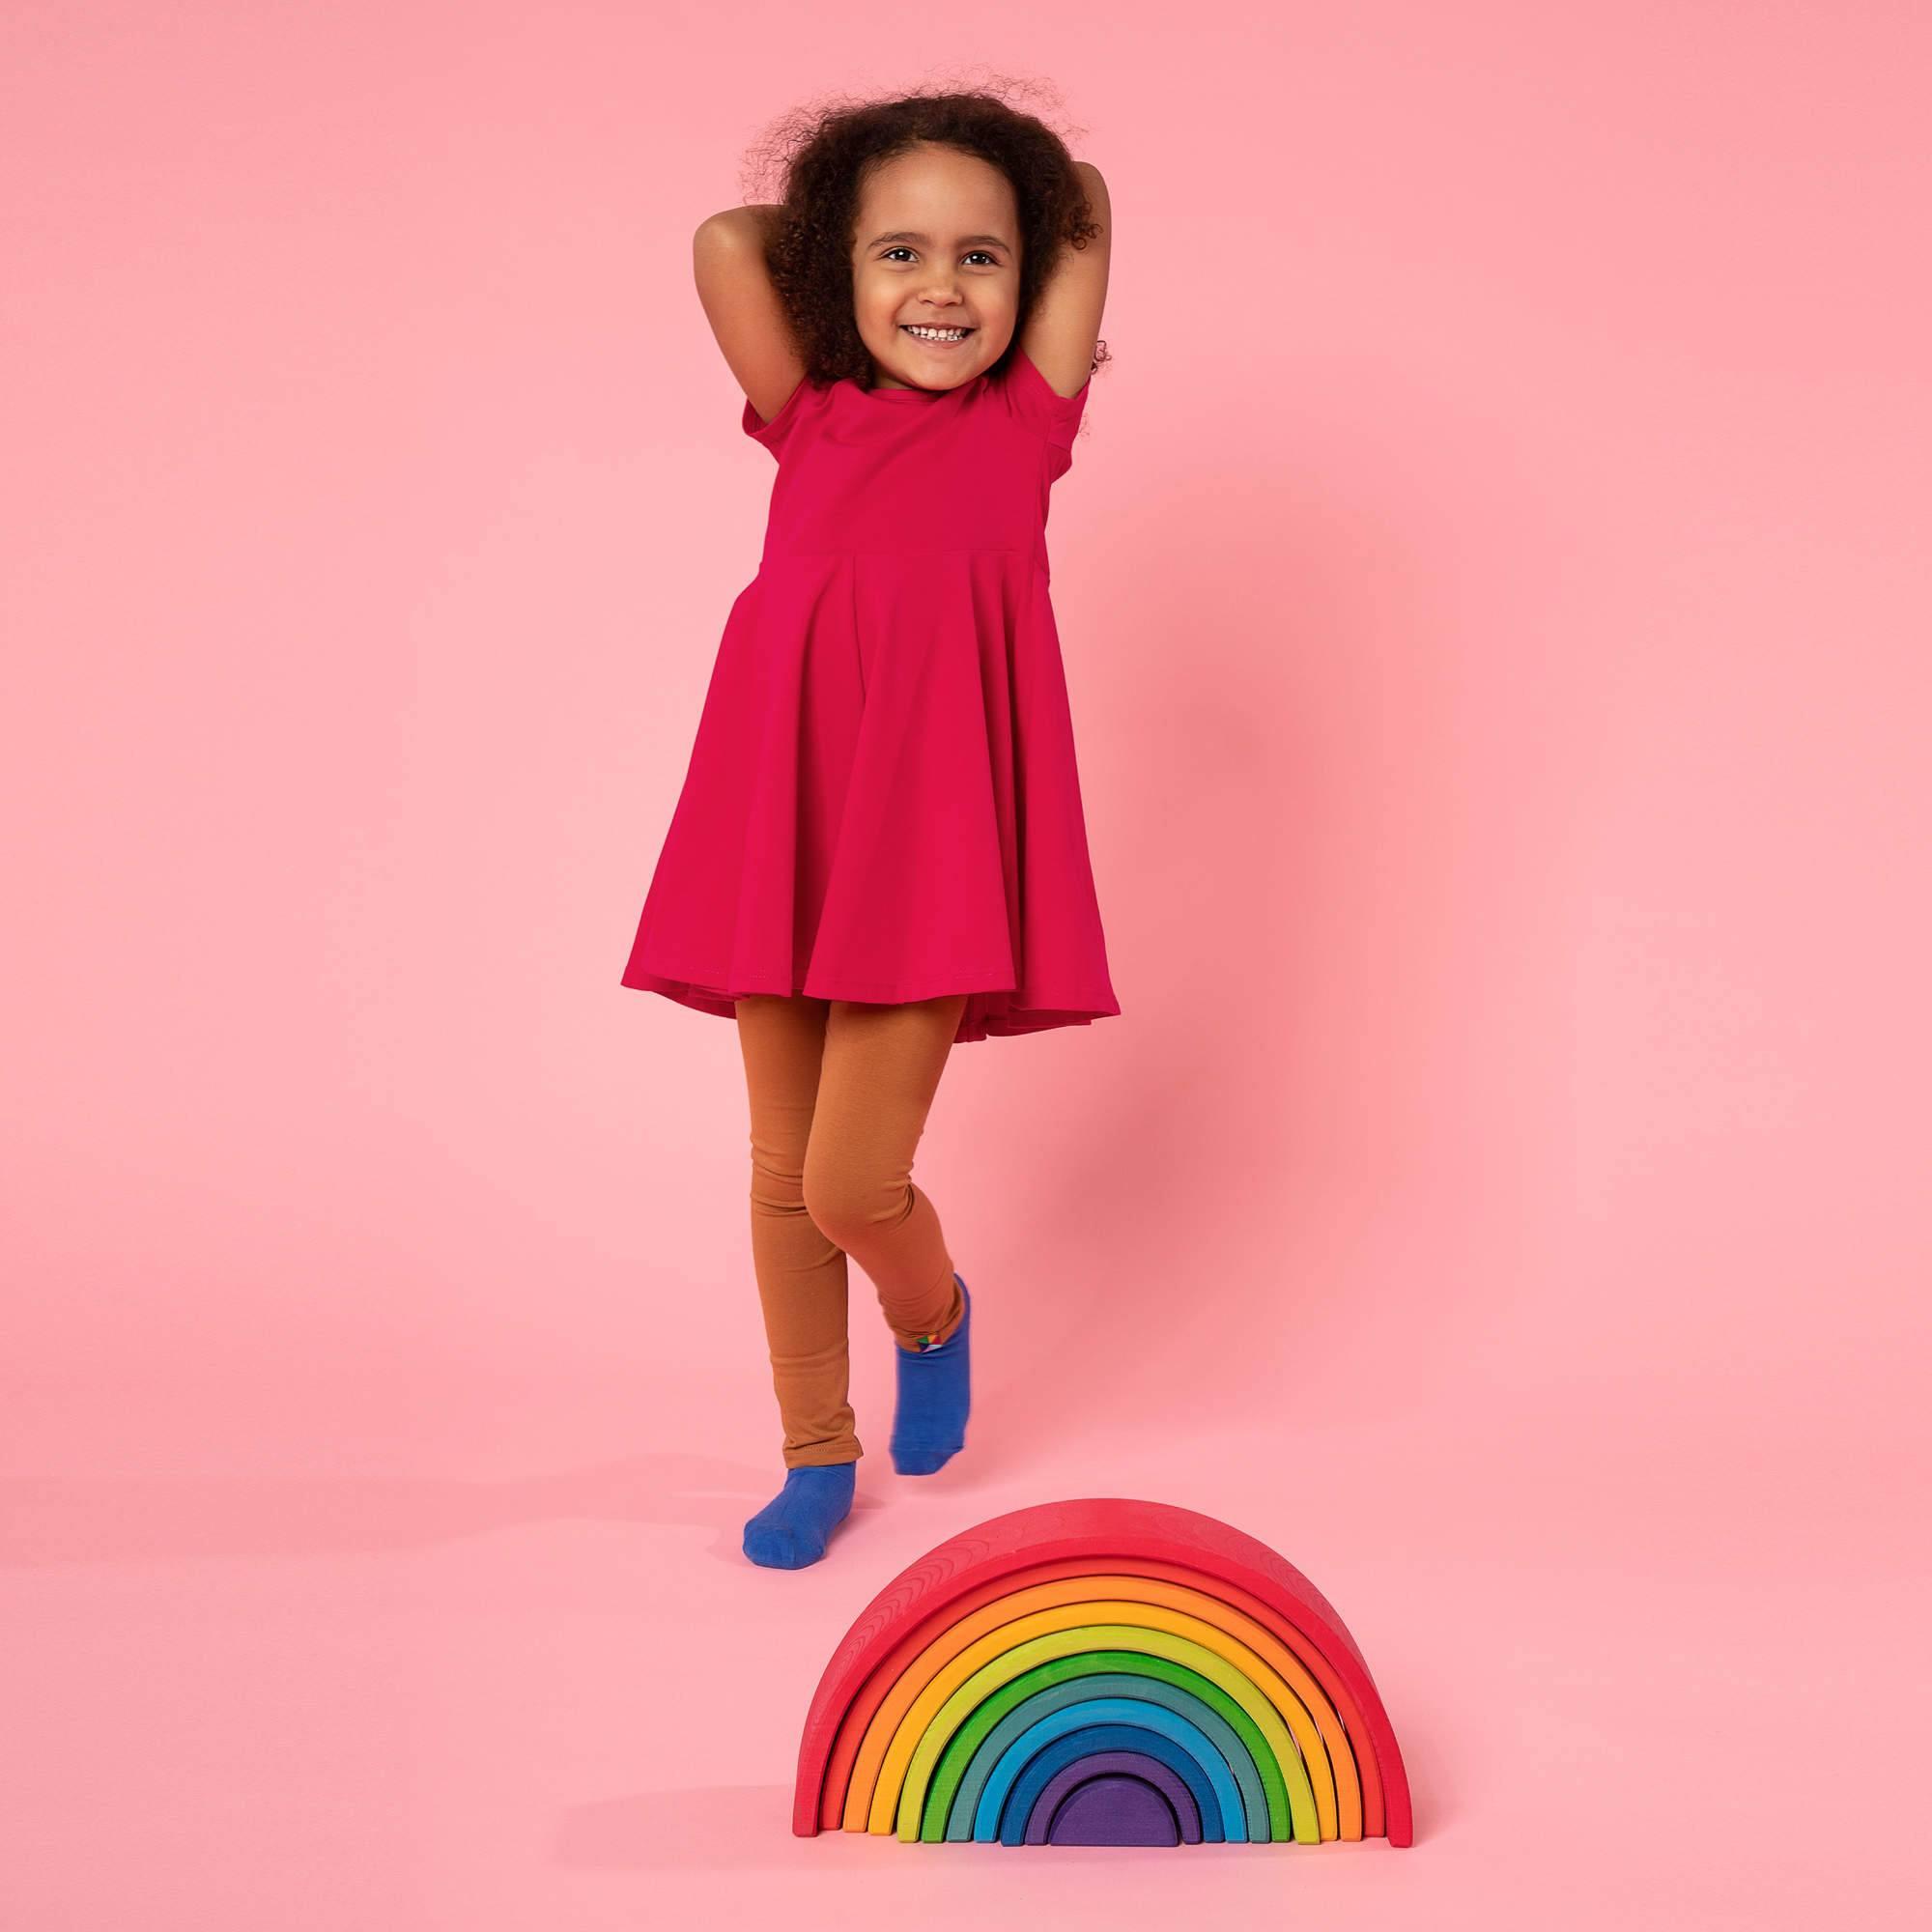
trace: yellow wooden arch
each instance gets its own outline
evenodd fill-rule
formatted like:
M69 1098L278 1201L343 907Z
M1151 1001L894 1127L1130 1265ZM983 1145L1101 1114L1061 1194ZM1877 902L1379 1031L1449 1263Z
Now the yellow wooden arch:
M861 1742L845 1795L843 1822L847 1829L891 1833L906 1771L928 1724L966 1680L1000 1654L1037 1636L1097 1621L1166 1632L1224 1659L1257 1686L1286 1722L1312 1794L1321 1837L1361 1837L1360 1786L1346 1731L1324 1694L1295 1656L1254 1620L1206 1592L1156 1579L1098 1573L1089 1577L1057 1579L997 1599L941 1632L910 1662L878 1706Z
M1102 1650L1131 1650L1179 1662L1214 1683L1238 1704L1261 1732L1287 1787L1290 1836L1311 1844L1321 1839L1315 1797L1303 1761L1278 1711L1240 1668L1188 1638L1145 1625L1081 1624L1032 1638L983 1663L949 1699L915 1749L898 1804L896 1828L901 1840L917 1839L937 1763L959 1726L983 1698L1039 1663L1052 1659Z

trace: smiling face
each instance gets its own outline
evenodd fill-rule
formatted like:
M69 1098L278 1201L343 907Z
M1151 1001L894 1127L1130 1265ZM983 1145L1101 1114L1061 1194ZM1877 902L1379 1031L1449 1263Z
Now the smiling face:
M997 361L1012 338L1017 313L1021 248L1016 199L1008 178L992 164L953 149L924 143L879 167L863 187L857 217L852 262L856 327L874 365L876 386L944 389L960 385ZM936 340L910 332L915 328L967 331L959 341Z

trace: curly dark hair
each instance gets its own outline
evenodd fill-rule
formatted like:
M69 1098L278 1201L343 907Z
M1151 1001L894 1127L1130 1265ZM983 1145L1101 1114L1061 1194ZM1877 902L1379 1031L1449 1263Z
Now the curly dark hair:
M1015 336L997 368L1010 359L1031 308L1066 246L1082 249L1099 230L1065 141L1035 115L1014 108L1006 98L1021 84L1006 82L972 90L919 92L876 100L824 99L784 116L752 152L746 172L753 186L780 178L779 199L765 218L764 249L767 268L785 311L809 381L822 386L844 378L868 387L874 372L854 319L851 260L861 190L869 170L921 143L943 145L982 158L1005 174L1014 192L1021 231L1021 266ZM1093 369L1112 359L1103 339L1097 343Z

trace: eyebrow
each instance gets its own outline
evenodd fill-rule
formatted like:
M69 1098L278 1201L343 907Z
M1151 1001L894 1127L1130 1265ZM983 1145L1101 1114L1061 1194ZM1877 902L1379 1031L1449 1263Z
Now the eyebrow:
M930 242L931 238L922 233L913 231L892 231L872 238L866 245L869 248L890 242ZM1005 248L1010 246L1002 237L987 234L959 237L958 245L988 243Z

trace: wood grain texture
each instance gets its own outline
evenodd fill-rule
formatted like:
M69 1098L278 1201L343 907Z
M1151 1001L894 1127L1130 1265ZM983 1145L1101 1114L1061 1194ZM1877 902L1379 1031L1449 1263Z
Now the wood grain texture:
M1186 1573L1185 1580L1216 1592L1278 1634L1327 1690L1350 1734L1361 1777L1365 1833L1377 1819L1392 1846L1412 1844L1411 1798L1396 1736L1362 1652L1332 1605L1309 1579L1266 1545L1216 1519L1181 1507L1133 1498L1094 1497L1037 1505L986 1520L933 1549L889 1581L854 1620L821 1675L803 1726L794 1797L793 1833L806 1836L842 1821L843 1794L830 1777L835 1750L856 1700L867 1697L874 1711L892 1690L891 1663L912 1656L956 1617L1016 1586L1021 1574L1063 1564L1062 1577L1098 1571L1134 1575L1138 1564ZM854 1756L864 1721L849 1731Z

